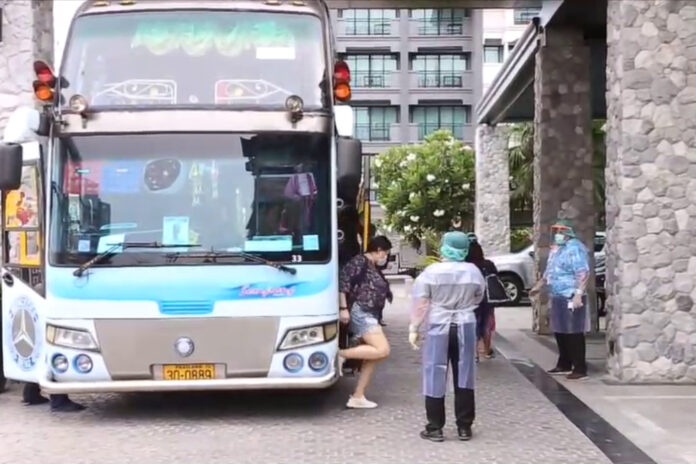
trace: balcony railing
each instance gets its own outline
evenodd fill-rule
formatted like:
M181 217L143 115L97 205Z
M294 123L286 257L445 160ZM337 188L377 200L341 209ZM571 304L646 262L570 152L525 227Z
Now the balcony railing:
M418 35L433 36L440 36L463 35L463 22L435 21L435 22L428 20L418 20Z
M389 88L392 84L392 72L390 71L377 72L363 71L353 72L353 86L356 88Z
M350 20L343 20L345 35L354 36L382 36L391 35L392 19L352 19Z
M391 129L392 123L355 123L354 133L356 138L363 141L391 141Z
M418 73L418 88L459 88L463 87L462 73L444 72L436 72L422 71Z
M462 139L464 135L464 130L463 123L454 124L420 123L418 126L418 134L419 140L423 140L426 136L433 132L440 130L449 130L453 135L457 139Z

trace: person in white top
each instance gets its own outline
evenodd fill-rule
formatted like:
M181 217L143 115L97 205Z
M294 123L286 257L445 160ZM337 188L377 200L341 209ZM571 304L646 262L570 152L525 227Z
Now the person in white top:
M454 385L456 421L459 439L465 441L472 439L472 425L475 418L475 402L474 398L476 339L476 319L474 311L483 298L486 284L483 275L474 264L466 262L470 241L464 232L450 232L444 235L440 251L442 262L428 266L414 283L412 316L409 328L409 341L414 349L419 349L420 327L424 325L425 341L422 353L422 378L427 420L427 424L420 435L425 439L438 442L444 441L443 428L445 424L445 397L448 367L452 366Z

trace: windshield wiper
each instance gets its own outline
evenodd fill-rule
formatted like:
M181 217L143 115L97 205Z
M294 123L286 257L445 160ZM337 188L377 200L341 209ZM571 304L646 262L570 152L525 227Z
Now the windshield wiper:
M182 247L187 248L200 246L195 244L179 244L175 245L163 244L159 242L121 242L113 244L103 252L96 255L92 258L84 263L72 273L76 277L81 277L86 270L97 264L116 252L120 248L124 249L133 248L177 248Z
M238 252L217 252L214 250L211 251L198 254L187 254L182 257L189 258L207 258L212 259L214 263L219 258L242 258L252 262L269 266L286 273L293 275L297 275L297 269L289 267L279 262L270 260L248 253L240 251ZM173 260L177 259L180 255L172 255Z

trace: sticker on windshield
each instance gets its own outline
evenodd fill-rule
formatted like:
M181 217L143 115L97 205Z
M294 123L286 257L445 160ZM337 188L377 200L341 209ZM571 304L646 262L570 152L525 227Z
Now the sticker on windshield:
M257 236L245 242L244 251L249 252L287 252L292 251L292 236Z
M123 251L123 243L125 240L125 234L113 234L100 237L97 250L97 253L105 253L103 252L111 251L115 253L119 253Z
M91 241L88 239L82 239L84 240L79 240L78 245L78 252L82 253L86 253L90 252L91 248Z
M319 239L318 235L304 235L303 238L303 247L304 251L317 251L320 249L319 244Z
M120 161L106 164L104 164L102 172L102 181L101 192L107 194L120 194L137 193L140 189L140 185L142 181L144 168L144 162L140 161Z
M163 222L162 243L165 245L185 245L189 243L189 224L190 222L189 217L185 217L164 217Z
M256 52L256 60L295 60L296 56L295 47L257 47Z

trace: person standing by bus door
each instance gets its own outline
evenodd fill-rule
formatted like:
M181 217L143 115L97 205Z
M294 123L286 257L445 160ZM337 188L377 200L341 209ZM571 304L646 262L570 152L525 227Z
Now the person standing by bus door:
M476 364L475 360L477 339L475 310L483 299L486 285L482 273L474 264L466 262L470 242L465 232L447 232L443 238L440 251L443 262L429 265L415 281L413 295L413 311L409 328L409 342L414 349L419 349L419 327L425 322L425 341L422 356L422 376L427 422L425 428L420 434L421 438L436 442L444 441L443 428L445 424L445 398L448 368L452 366L454 386L455 413L459 439L466 442L472 438L472 427L475 417L475 400L474 393Z
M581 380L587 378L585 333L590 330L590 317L586 294L586 289L590 275L589 254L587 247L577 238L571 222L567 220L558 220L552 227L552 231L555 247L551 252L544 275L529 292L531 297L536 296L545 283L550 291L550 301L549 316L551 329L556 338L559 354L557 365L548 372L553 375L566 375L568 380Z
M378 236L368 242L367 252L352 258L340 272L339 291L340 323L349 324L349 331L356 338L365 343L351 348L339 350L338 370L342 372L344 360L362 360L358 383L346 406L350 408L365 409L377 408L377 404L366 399L365 392L378 362L385 360L390 355L390 345L378 321L380 308L384 306L389 289L386 281L379 273L378 266L383 266L387 261L392 245L386 237Z
M68 395L62 394L58 394L50 395L50 400L41 395L39 384L33 383L25 383L23 390L23 402L27 405L35 405L44 404L50 401L51 410L55 412L77 412L86 409L83 405L76 403L69 399Z

